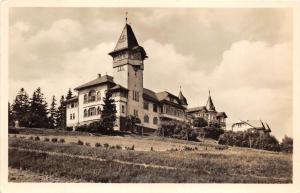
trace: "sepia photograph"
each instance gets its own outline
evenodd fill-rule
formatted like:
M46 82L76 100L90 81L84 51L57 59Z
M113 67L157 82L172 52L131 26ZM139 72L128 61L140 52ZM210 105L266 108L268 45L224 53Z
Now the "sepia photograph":
M8 138L7 157L8 183L136 183L250 184L293 184L293 122L293 51L294 32L293 7L134 7L101 7L15 6L8 8L8 45L7 84L8 88L6 105Z

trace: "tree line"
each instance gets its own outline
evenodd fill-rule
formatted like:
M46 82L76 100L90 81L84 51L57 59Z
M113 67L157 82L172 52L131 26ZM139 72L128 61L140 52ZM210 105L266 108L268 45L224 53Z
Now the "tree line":
M59 102L59 107L55 96L52 96L50 107L48 109L48 103L47 103L40 87L38 87L33 93L30 98L27 92L22 87L17 94L12 104L8 103L9 126L15 126L16 122L18 122L18 126L22 127L41 128L66 128L66 106L65 101L72 98L74 96L70 88L68 91L66 97L62 95Z

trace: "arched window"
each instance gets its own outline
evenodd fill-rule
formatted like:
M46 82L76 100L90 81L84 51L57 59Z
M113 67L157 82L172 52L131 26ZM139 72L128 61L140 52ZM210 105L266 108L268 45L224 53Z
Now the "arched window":
M92 116L96 115L96 108L94 107L90 108L89 108L88 112L88 116Z
M94 89L90 91L89 92L88 94L89 102L94 102L96 99L96 92Z
M99 105L97 108L97 114L101 114L101 109Z
M87 109L84 109L84 117L87 117L88 115Z
M144 116L144 121L145 123L149 123L149 116L147 115Z
M157 125L158 123L158 119L159 118L155 117L153 119L153 124Z
M101 92L99 91L97 91L97 101L100 101L101 99Z
M86 93L84 96L84 103L87 103L88 101L88 97Z

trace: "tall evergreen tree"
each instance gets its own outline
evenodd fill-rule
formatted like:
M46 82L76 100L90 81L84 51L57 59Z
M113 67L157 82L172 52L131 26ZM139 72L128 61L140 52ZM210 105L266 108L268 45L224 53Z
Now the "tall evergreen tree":
M61 96L60 102L60 106L58 107L57 122L57 126L61 128L65 128L66 126L66 109L65 100L64 96Z
M12 111L12 108L9 102L8 103L8 118L9 126L14 126L14 115Z
M66 98L66 100L68 100L72 98L73 96L73 92L72 94L71 88L69 88Z
M111 92L107 91L103 100L104 100L104 104L102 105L101 120L102 127L108 131L112 131L113 129L114 123L116 119L116 107L114 99L113 100Z
M19 121L19 126L23 126L24 127L29 126L28 123L28 114L30 110L30 104L28 95L24 88L21 88L16 97L13 103L11 108L13 115L14 121Z
M34 92L30 102L30 108L29 125L30 127L39 128L49 128L49 122L47 106L47 102L45 101L43 93L42 94L41 89L39 86Z
M49 111L49 127L52 128L53 128L57 127L57 123L58 111L56 107L56 100L54 95L52 98L52 100L51 105Z

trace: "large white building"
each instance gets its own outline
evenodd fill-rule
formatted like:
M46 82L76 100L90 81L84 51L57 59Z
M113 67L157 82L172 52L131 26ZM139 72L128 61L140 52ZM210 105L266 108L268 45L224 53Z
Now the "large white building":
M187 111L188 104L186 99L180 90L178 97L166 91L160 92L155 92L149 89L144 88L143 82L144 60L148 57L143 47L139 45L131 26L126 23L123 30L113 51L109 53L113 60L113 77L108 75L101 76L101 73L93 80L77 87L74 90L78 92L77 96L67 100L67 126L70 127L87 124L100 119L102 105L105 94L109 89L113 93L113 97L115 101L117 112L117 120L115 124L115 129L121 129L125 127L124 117L131 115L136 116L140 118L142 127L153 129L157 129L161 121L174 119L172 120L187 121Z

